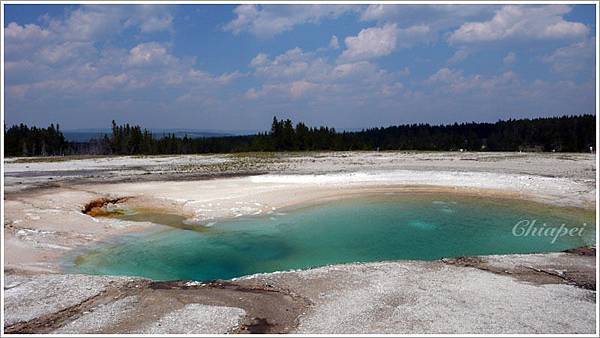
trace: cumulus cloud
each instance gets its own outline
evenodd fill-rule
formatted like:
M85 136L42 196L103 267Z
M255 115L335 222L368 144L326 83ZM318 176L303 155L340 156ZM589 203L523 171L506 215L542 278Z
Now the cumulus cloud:
M96 50L92 42L76 42L67 41L53 45L48 45L41 48L37 51L36 55L40 61L46 64L53 64L71 62L77 59L93 57L96 53Z
M433 5L401 5L373 4L366 7L361 13L360 19L363 21L376 21L381 25L387 23L397 23L400 29L404 29L412 27L426 27L428 31L420 31L421 35L415 36L413 35L413 39L408 39L407 48L418 42L429 42L436 41L440 35L444 33L449 29L454 29L462 24L466 21L482 20L488 18L499 7L492 5L443 5L439 4ZM402 37L400 37L399 46L402 47ZM406 33L410 33L409 29Z
M341 55L341 59L346 60L364 60L387 55L394 51L396 47L397 36L398 32L396 24L387 24L382 27L374 27L363 29L359 32L357 36L350 36L345 38L345 42L346 48Z
M128 78L126 74L110 74L108 75L104 75L97 79L93 85L94 88L101 89L113 89L125 85L127 82Z
M360 61L358 62L350 63L346 63L338 65L332 70L332 76L335 78L345 78L364 75L373 72L377 72L377 66L367 61Z
M468 49L464 48L461 48L457 50L448 61L449 65L450 64L458 63L464 60L470 55L470 51Z
M324 85L302 80L287 83L267 84L262 86L259 90L252 88L246 92L245 97L252 100L267 96L273 96L284 97L294 99L298 99L302 97L306 94L314 91L323 86Z
M298 97L302 95L306 92L315 89L319 87L319 85L315 83L308 82L308 81L301 80L299 81L295 81L291 83L290 89L290 93L292 97Z
M470 43L494 41L509 39L564 39L585 37L590 29L582 23L567 21L562 17L570 11L570 7L563 5L529 6L521 6L509 5L499 9L491 20L482 22L469 22L462 25L448 37L449 43Z
M281 54L271 58L266 53L260 53L251 60L250 65L254 70L253 75L264 81L270 82L300 80L305 80L313 82L322 82L330 76L334 65L316 52L305 51L299 47L295 47L286 51Z
M333 35L330 40L329 45L330 48L333 49L338 49L339 47L339 43L338 39L336 35Z
M270 37L303 24L314 24L349 13L361 13L360 27L353 37L325 31L320 37L323 49L311 50L295 47L281 53L274 53L271 44L247 60L248 72L231 71L214 74L197 66L210 62L180 55L170 42L158 41L169 34L145 34L173 30L173 14L158 7L120 9L126 6L113 6L109 9L87 6L76 7L55 18L48 17L31 24L9 22L5 28L6 105L11 112L29 111L42 116L39 112L71 110L73 116L81 113L82 102L95 112L123 112L139 117L147 125L164 123L164 113L197 122L197 114L202 114L202 121L227 121L227 127L243 128L241 115L246 114L259 125L281 111L298 111L297 119L312 122L305 117L311 114L320 123L323 112L344 112L327 116L327 123L361 127L368 123L385 124L416 120L453 121L459 118L498 118L499 112L525 111L532 113L593 111L595 100L594 62L596 46L586 27L581 35L564 32L581 30L580 24L564 20L565 6L551 6L554 14L540 6L518 6L520 15L505 17L506 6L395 6L380 5L348 7L326 6L241 6L236 7L234 20L219 28L235 34L247 33L262 37ZM492 69L484 75L472 73L477 67L459 68L457 64L478 51L478 45L466 45L466 37L476 41L489 41L466 29L470 23L487 23L494 22L491 37L496 41L524 36L528 39L573 38L585 36L580 39L530 45L532 61L543 62L557 74L545 74L546 82L535 79L535 71L518 74L503 67ZM431 50L411 52L412 63L399 58L387 69L375 62L379 58L418 44L433 42L444 32L456 46L446 65L423 80L421 71L410 71L406 65L421 69L420 59L424 59ZM527 52L517 46L490 59L510 64ZM590 74L582 82L580 74ZM248 81L235 81L242 77L248 77Z
M14 41L39 40L48 37L50 34L49 30L43 29L39 26L35 24L26 24L22 26L14 22L10 22L4 31L5 38Z
M167 48L163 45L159 43L155 42L149 42L140 44L134 47L129 51L128 64L134 66L155 66L158 64L167 64L179 61L167 52Z
M387 96L395 95L399 93L404 89L404 85L400 82L396 82L392 84L384 84L381 91L382 95Z
M336 18L346 13L359 11L359 7L350 5L291 5L287 6L271 5L254 5L247 4L237 6L234 10L235 18L223 26L224 30L237 34L245 31L262 38L269 38L286 31L290 30L297 25L308 23L317 23L326 18Z
M391 5L375 4L374 5L370 5L366 7L364 11L362 12L360 17L362 21L379 20L391 17L397 14L400 9L399 7Z
M159 32L157 31L171 30L172 28L173 15L171 14L168 6L144 5L136 5L134 14L127 20L127 24L130 25L139 26L140 31L144 33Z
M320 57L318 53L305 51L297 47L271 58L264 53L260 53L253 58L250 64L254 69L253 75L261 79L262 83L259 87L248 89L245 94L245 98L254 100L262 98L274 100L287 98L292 99L304 98L309 96L315 101L351 96L359 96L374 95L373 97L381 95L384 87L389 92L399 89L397 77L401 74L392 74L365 60L338 63Z
M278 82L283 80L288 81L298 81L303 80L315 83L320 83L333 82L339 80L350 81L348 80L364 81L378 77L385 72L373 63L364 60L339 63L335 63L320 57L317 53L304 51L300 48L296 47L272 58L263 53L259 53L250 63L254 70L254 75L266 81Z
M423 24L415 25L402 29L398 28L397 23L388 23L380 27L377 26L363 29L355 36L349 36L344 39L346 48L340 56L340 61L353 61L370 59L388 55L398 48L408 48L418 43L423 43L431 40L431 30L429 26Z
M450 68L445 67L440 69L435 73L430 76L427 80L428 83L439 83L437 82L448 83L457 82L463 78L462 72L457 70L450 69Z
M516 54L515 52L508 52L503 59L503 63L506 65L510 65L515 63L517 59Z
M595 38L592 37L584 41L572 44L568 46L559 48L543 58L543 62L550 64L553 70L554 71L562 75L571 76L575 75L584 69L592 75L595 68L595 63L596 43Z
M195 58L180 58L172 54L166 44L155 42L140 43L129 48L105 46L97 42L104 41L109 36L116 36L126 29L134 29L140 34L170 29L172 17L170 8L159 6L81 6L67 12L64 16L57 18L47 17L40 25L32 24L21 25L12 21L5 27L6 46L5 55L7 68L6 85L12 92L17 93L16 98L24 98L29 94L40 96L63 91L62 95L84 95L95 96L99 91L120 90L137 90L161 84L161 89L165 86L181 86L187 90L223 85L241 76L238 72L214 75L195 69ZM68 88L70 93L63 92Z
M402 29L397 29L397 42L399 47L405 48L409 48L418 43L424 43L428 42L434 38L430 35L433 33L431 29L428 25L422 24L418 24Z
M8 60L12 59L21 59L30 55L32 51L37 50L39 46L44 45L55 39L55 34L48 29L41 27L35 24L30 24L20 25L15 22L11 22L4 28L5 48L5 56Z
M20 25L14 22L10 22L5 29L6 47L6 56L16 58L29 57L33 51L38 51L43 48L57 49L61 43L66 48L72 48L78 44L83 47L85 43L92 44L101 39L118 34L124 30L130 28L136 29L141 33L152 32L171 29L172 16L170 7L149 5L139 6L123 6L85 5L69 11L62 18L54 18L46 17L43 25L30 24ZM51 53L50 49L45 53Z
M442 5L438 4L434 5L401 5L401 6L390 4L373 4L364 8L360 15L360 19L364 21L394 21L403 22L408 25L413 25L418 22L423 23L427 23L436 26L450 26L465 18L470 18L485 15L496 8L492 5L471 5L467 6L461 5Z
M48 18L48 29L58 36L71 41L86 41L107 36L111 34L115 34L127 28L132 27L143 33L153 32L171 29L172 20L171 7L158 5L132 5L118 6L94 5L85 5L72 10L68 11L65 18L58 19Z
M250 65L254 67L263 65L264 64L268 61L268 56L264 53L260 53L254 57L251 61Z
M440 69L429 77L425 82L426 84L431 85L433 84L440 85L440 88L447 91L456 93L470 91L478 91L489 92L491 91L496 92L503 88L512 87L519 82L518 76L513 71L508 71L498 75L487 77L477 74L469 76L464 75L461 70L452 69L445 67Z
M223 84L228 84L239 78L247 76L247 74L242 73L238 71L232 71L234 72L224 73L214 79L217 82Z

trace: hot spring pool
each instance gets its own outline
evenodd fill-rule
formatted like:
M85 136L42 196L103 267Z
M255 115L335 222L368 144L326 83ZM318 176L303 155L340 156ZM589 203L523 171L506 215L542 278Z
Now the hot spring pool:
M340 263L408 259L430 260L454 256L546 252L559 251L595 243L594 211L555 207L519 200L473 197L452 194L426 193L395 193L349 198L296 208L261 216L223 220L201 231L164 226L142 233L118 237L96 246L80 250L65 259L64 267L67 272L94 274L142 276L156 280L188 279L193 280L226 279L255 273L304 268ZM564 223L562 234L571 229L571 233L556 237L549 233L553 228L555 235Z

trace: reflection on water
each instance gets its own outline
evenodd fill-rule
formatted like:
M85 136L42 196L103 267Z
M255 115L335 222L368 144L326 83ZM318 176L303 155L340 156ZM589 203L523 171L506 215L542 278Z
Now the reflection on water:
M475 197L435 193L399 193L338 200L315 206L301 206L276 214L233 219L218 222L210 227L190 226L181 215L139 210L113 216L130 221L148 221L172 226L138 234L116 238L108 243L85 250L66 258L65 269L72 272L120 275L137 275L159 280L180 279L201 280L236 277L253 273L304 268L338 263L409 259L429 260L455 256L562 251L566 249L593 244L595 236L594 212L571 208L561 208L524 201ZM561 236L554 243L551 237L537 236L514 236L513 227L524 219L549 226L573 228L588 224L579 236Z

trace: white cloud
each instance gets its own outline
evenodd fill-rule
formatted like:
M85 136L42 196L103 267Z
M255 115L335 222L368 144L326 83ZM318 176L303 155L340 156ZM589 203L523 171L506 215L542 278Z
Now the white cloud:
M382 27L374 27L363 29L359 32L357 36L350 36L345 38L346 50L341 54L340 58L344 60L364 60L387 55L394 51L396 47L397 35L398 33L396 24L387 24Z
M582 23L566 21L562 16L570 12L570 6L560 5L526 6L521 5L517 6L510 5L500 8L491 20L483 22L471 22L465 23L450 35L448 40L452 43L470 43L503 40L508 39L552 39L581 38L588 34L589 28Z
M296 99L310 97L315 102L331 100L336 100L341 97L349 97L367 99L370 94L373 98L383 95L385 90L388 94L399 89L398 79L406 70L401 71L397 74L393 74L381 69L376 65L367 61L350 61L343 63L336 63L324 59L314 52L306 52L296 47L272 58L263 53L259 53L251 62L251 66L255 69L253 74L260 79L261 83L258 87L247 90L244 96L248 99L255 100L259 99L285 102L285 99Z
M292 5L288 6L268 5L239 5L234 10L236 18L226 24L223 28L227 31L237 34L246 31L256 36L263 38L268 38L292 29L294 26L307 23L317 23L326 18L336 18L346 13L358 11L360 7L349 5Z
M219 83L224 84L228 84L238 78L246 76L248 74L244 74L238 71L232 71L234 72L224 73L214 79Z
M448 61L449 64L452 64L460 62L464 60L470 55L470 51L468 49L464 48L461 48L457 50Z
M245 94L246 99L254 100L263 97L288 98L296 100L311 92L315 92L319 88L323 87L323 85L303 80L297 80L299 81L277 83L275 84L265 84L258 90L251 88Z
M47 45L46 47L40 48L35 55L39 61L45 64L54 64L75 61L78 59L93 57L96 53L96 49L91 42L73 42L67 41L54 45Z
M244 96L245 96L245 98L252 100L257 99L260 95L258 91L254 88L251 88L247 90Z
M543 62L550 64L555 72L563 75L572 76L583 70L585 70L592 74L594 73L595 65L596 42L594 36L584 41L572 44L568 46L559 48L551 54L544 57Z
M428 85L438 85L438 90L441 89L448 92L459 93L469 91L476 91L483 93L497 92L503 89L510 88L519 83L518 77L513 71L508 71L498 75L487 77L477 74L469 76L465 76L461 70L456 70L445 67L440 69L429 77L424 83Z
M7 68L6 87L19 98L32 100L53 95L58 99L75 96L93 98L100 92L118 89L119 93L142 90L147 93L164 91L170 88L180 88L182 96L190 90L199 94L212 92L242 76L238 71L214 75L195 68L195 58L180 58L172 54L166 44L151 41L137 44L128 48L118 48L103 44L108 39L118 38L125 30L134 30L141 39L145 33L172 30L172 6L141 5L127 6L84 5L66 11L64 15L55 17L45 16L40 20L40 24L19 24L11 21L5 28L6 45L5 54Z
M517 53L511 52L510 52L506 54L506 55L503 59L503 63L506 65L510 65L515 63L517 59L516 54Z
M257 56L252 59L250 65L254 67L260 66L266 64L268 61L268 57L267 55L263 53L259 53Z
M329 45L330 48L333 49L338 49L339 47L339 43L338 39L336 35L333 35L330 40Z
M146 5L135 5L135 13L126 23L139 26L140 31L144 33L148 33L160 31L169 30L172 28L173 15L171 14L168 6Z
M257 28L254 27L258 24L254 23L258 20L259 15L259 11L257 5L239 5L234 9L234 13L238 16L223 27L227 31L231 31L235 34L238 34L243 31L252 29L256 32ZM258 30L261 32L262 28Z
M427 25L423 24L417 24L419 25L414 25L407 28L397 30L397 41L398 47L407 48L411 47L417 43L426 43L432 39L432 32L431 28Z
M319 85L314 83L302 80L298 81L293 81L290 87L290 93L292 97L297 97L295 98L302 96L304 93L319 87Z
M55 38L73 41L88 41L117 34L125 29L133 27L142 33L147 33L168 30L172 28L173 15L171 13L172 7L168 6L154 5L118 6L94 5L83 5L71 10L67 11L64 18L54 19L47 17L43 20L47 23L47 28Z
M373 4L366 7L361 13L360 19L364 21L386 21L390 20L398 22L402 22L408 25L413 25L417 23L427 23L436 26L450 26L454 25L459 21L465 18L476 17L486 14L494 10L495 6L491 5L471 5L467 6L461 5L443 5L439 4L431 5L406 5L384 4Z
M168 53L166 47L161 44L154 42L140 44L134 47L129 51L128 64L134 66L151 66L159 64L167 64L179 61L174 57Z
M26 24L22 26L14 22L10 22L4 30L5 46L5 58L9 59L20 60L29 57L33 51L37 51L39 47L47 44L51 41L55 39L55 34L47 28L43 28L34 24Z
M131 28L137 29L141 33L152 32L171 29L172 18L171 7L150 5L122 6L90 5L84 5L66 12L64 17L58 18L42 17L42 25L28 24L22 26L14 22L10 22L5 29L6 47L5 53L8 58L20 59L26 57L30 57L32 53L38 53L38 57L45 57L38 52L45 48L46 59L55 63L60 62L49 54L67 53L56 50L64 47L71 49L78 44L83 47L85 43L92 44L108 36L117 37L123 30Z
M393 52L396 48L408 48L418 43L422 43L430 41L432 37L432 32L429 26L420 24L401 29L398 28L396 23L388 23L380 27L373 27L362 29L357 36L349 36L345 38L346 48L340 56L340 61L350 61L365 60L388 55Z
M364 78L371 74L376 74L379 70L377 66L367 61L360 61L358 62L350 63L346 63L338 65L332 70L331 74L332 78L339 79L346 78L344 79L359 78Z
M396 83L390 84L392 85L384 84L382 88L381 93L385 96L397 95L399 93L404 89L404 85L403 84L399 82L394 82Z
M463 77L462 72L445 67L440 69L435 73L430 76L427 80L428 83L450 83L460 81Z
M83 102L89 106L90 119L114 112L124 112L139 119L147 125L160 125L166 114L183 123L195 123L200 113L205 121L227 121L226 127L244 128L242 116L249 116L259 127L275 113L294 110L295 119L318 123L325 113L338 112L327 115L327 123L350 127L372 123L382 124L403 122L407 120L453 120L457 118L496 119L500 112L540 113L592 111L595 103L595 82L559 81L551 78L545 82L520 79L515 72L498 70L497 74L481 75L455 69L451 62L424 81L419 80L420 71L412 78L404 63L395 63L395 69L384 70L373 59L419 43L434 41L441 32L460 27L465 21L486 22L495 15L486 4L484 9L471 10L472 6L425 6L418 10L408 6L385 7L384 15L368 18L377 22L354 36L352 47L340 36L325 35L322 48L312 52L295 47L281 54L259 53L249 61L250 73L244 74L236 71L214 74L199 68L195 59L173 54L171 44L150 40L146 32L171 30L172 15L156 10L145 20L131 11L126 16L118 11L105 11L88 5L78 8L84 12L68 11L59 19L48 18L32 24L9 23L6 29L6 80L7 106L13 113L27 111L43 116L48 107L59 112L49 117L67 120L79 113ZM328 13L326 8L309 15L304 6L287 9L253 6L257 14L237 31L268 37L307 23L317 23L340 14ZM587 37L581 42L571 41L542 59L553 71L565 74L587 72L593 77L595 40ZM452 62L457 62L477 50L476 46L458 45ZM353 55L347 59L330 56L337 46L340 54ZM369 29L380 30L370 39L365 36ZM251 79L225 88L246 75ZM548 34L565 29L558 23ZM510 48L517 54L521 60L523 50ZM511 60L509 52L504 59ZM386 32L385 26L394 28ZM68 106L65 102L78 102Z
M396 23L399 27L399 36L398 47L409 47L419 43L428 43L437 40L439 35L446 32L449 29L454 29L467 21L483 20L488 18L499 7L494 5L445 5L441 4L429 5L410 5L374 4L366 7L362 12L360 17L362 21L375 21L382 25L386 23ZM411 32L410 27L426 27L427 31L416 31ZM402 37L402 30L404 30L406 37Z
M50 29L63 38L70 41L88 41L112 34L118 32L123 25L121 24L127 17L125 12L118 6L103 6L94 5L90 6L83 6L71 11L64 20L51 20L49 24Z
M117 87L125 85L127 82L128 78L126 74L122 74L114 75L106 75L102 76L96 80L93 86L99 89L105 89L109 90L114 89Z
M368 5L365 9L361 14L361 20L367 21L374 20L378 20L392 16L396 11L400 9L399 7L391 5L375 4L373 5Z
M20 41L31 40L43 39L47 37L51 34L49 30L43 29L39 26L34 24L26 24L22 26L14 22L10 22L4 31L5 38L10 40L14 42L20 40Z
M156 42L141 43L128 50L124 49L106 48L100 52L94 48L92 42L68 41L41 45L30 53L28 58L15 60L10 56L6 63L7 68L6 81L11 93L16 93L15 98L27 99L50 95L61 97L76 95L83 97L94 97L101 91L118 90L122 93L135 90L161 91L170 88L179 88L182 95L189 91L194 91L199 94L212 92L244 75L236 71L215 76L194 67L195 58L180 58L170 53L166 45Z
M292 80L309 79L313 80L321 78L328 72L330 67L323 58L317 57L315 53L311 52L304 52L301 48L297 47L284 52L271 60L266 54L260 53L251 61L250 65L255 69L253 74L263 79L274 80L279 80L283 79Z

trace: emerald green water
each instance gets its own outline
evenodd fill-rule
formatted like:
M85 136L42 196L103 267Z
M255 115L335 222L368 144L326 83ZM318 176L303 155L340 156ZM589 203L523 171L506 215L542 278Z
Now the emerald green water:
M558 251L595 243L594 212L555 207L523 201L469 197L451 194L403 193L344 199L318 205L301 207L281 213L222 221L200 231L165 226L145 233L120 237L98 246L81 251L66 259L65 269L70 272L113 275L136 275L158 280L188 279L193 280L226 279L254 273L304 268L340 263L408 259L430 260L453 256L545 252ZM516 223L523 220L536 221L535 227L553 228L565 223L566 229L584 228L574 236L562 235L552 244L552 236L516 236L512 231ZM523 225L516 233L526 230Z

